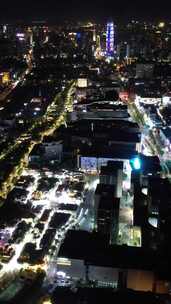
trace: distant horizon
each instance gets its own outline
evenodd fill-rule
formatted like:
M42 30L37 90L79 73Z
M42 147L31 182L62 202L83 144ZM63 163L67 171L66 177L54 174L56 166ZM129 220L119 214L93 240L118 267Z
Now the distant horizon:
M92 18L88 18L77 20L73 18L66 18L62 20L55 18L43 18L39 17L35 18L9 18L4 19L0 17L0 23L1 25L6 24L12 25L23 24L28 24L35 23L40 24L42 23L56 25L64 25L70 22L75 24L79 23L83 23L90 22L98 24L103 24L107 23L108 20L113 20L116 25L128 24L130 22L134 20L139 22L141 23L145 22L150 23L157 23L163 21L167 24L171 23L171 17L170 20L167 18L155 18L150 20L143 18L137 18L131 17L127 19L123 18L122 20L115 16L114 17L110 16L108 17L104 17L104 18L100 20L96 20Z
M121 0L117 1L111 0L88 0L84 1L74 0L56 0L30 0L26 3L21 0L8 0L8 1L0 3L0 18L1 22L12 22L20 20L28 21L42 19L42 20L47 19L49 23L55 21L60 23L64 20L77 20L75 21L93 20L97 22L101 22L111 17L117 21L129 20L132 19L149 21L162 20L166 20L171 21L170 10L171 12L171 4L168 0L164 0L161 2L157 2L154 0L145 0L137 2L136 0L129 0L131 1Z

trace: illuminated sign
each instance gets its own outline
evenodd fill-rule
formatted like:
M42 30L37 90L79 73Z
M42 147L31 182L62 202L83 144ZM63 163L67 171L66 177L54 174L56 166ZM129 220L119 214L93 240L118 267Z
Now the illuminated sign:
M19 38L24 38L25 36L25 34L23 33L18 33L15 35Z
M77 86L80 88L86 88L88 84L87 82L87 78L79 78L77 82Z
M131 166L132 166L134 170L140 170L142 165L141 162L140 158L139 157L135 157L135 158L131 160Z
M163 99L163 105L171 104L171 96L164 96Z
M123 101L128 101L129 95L129 93L125 91L124 92L120 92L119 94L119 98Z
M82 170L95 171L99 170L102 166L107 165L108 160L109 161L113 161L115 159L111 158L105 158L89 157L81 157L81 164L80 162L81 168Z
M81 39L81 33L78 32L76 35L78 40Z
M114 23L112 22L108 22L110 23L107 23L106 39L106 51L107 55L112 55L114 51Z
M4 72L2 78L2 83L4 84L8 84L10 80L9 72Z
M61 258L63 257L57 259L57 265L66 266L71 266L71 261L67 258Z
M164 22L160 22L158 26L160 28L161 28L165 27L165 23Z

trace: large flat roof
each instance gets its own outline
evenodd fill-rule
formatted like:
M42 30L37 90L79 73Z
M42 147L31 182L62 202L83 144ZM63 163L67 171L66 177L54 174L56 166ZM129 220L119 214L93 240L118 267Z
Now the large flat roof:
M79 231L69 230L59 252L58 257L63 257L67 258L84 260L87 263L91 265L118 268L142 269L149 270L156 270L158 265L157 256L155 252L156 251L148 250L142 248L125 246L109 245L104 237L98 233L91 233L84 231Z
M136 150L135 152L135 147L134 149L128 146L124 145L115 145L108 147L103 147L99 145L95 145L97 146L90 146L92 147L87 146L79 147L79 155L83 157L91 157L102 158L121 159L130 159L136 156L137 154Z
M114 303L121 304L145 304L143 303L152 304L157 304L166 303L166 300L170 301L170 295L155 294L151 292L136 291L129 289L119 289L115 290L112 288L88 288L90 287L79 288L76 290L72 291L68 288L63 288L57 287L54 292L53 297L57 303L64 303L77 304L82 303L83 299L85 301L84 303L92 304L93 303L107 303L109 304Z
M108 161L108 162L107 166L102 166L101 168L100 175L115 175L117 170L119 169L123 170L123 162L121 161Z

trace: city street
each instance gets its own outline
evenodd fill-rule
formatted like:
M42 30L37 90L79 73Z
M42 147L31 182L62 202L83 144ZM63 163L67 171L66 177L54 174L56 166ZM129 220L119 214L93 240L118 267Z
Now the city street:
M130 104L129 107L130 114L132 117L133 121L136 121L140 127L142 131L142 151L140 152L147 154L148 156L151 152L151 155L155 155L159 157L160 161L163 171L163 175L170 178L170 170L168 167L168 163L171 157L170 152L168 155L168 150L167 146L163 145L162 141L158 132L156 137L156 132L154 131L155 127L155 126L151 127L152 124L150 118L148 117L148 113L146 113L143 109L142 111L142 107L137 107L134 102L134 104Z

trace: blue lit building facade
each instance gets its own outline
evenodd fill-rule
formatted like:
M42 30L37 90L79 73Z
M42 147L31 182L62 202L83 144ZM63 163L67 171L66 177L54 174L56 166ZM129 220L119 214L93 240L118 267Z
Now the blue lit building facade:
M114 44L115 36L114 27L114 23L112 22L108 22L107 24L106 39L106 55L109 56L109 57L114 55L114 48L115 48Z

